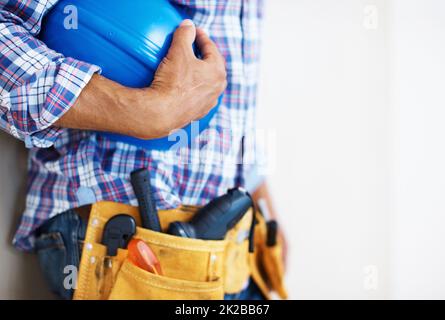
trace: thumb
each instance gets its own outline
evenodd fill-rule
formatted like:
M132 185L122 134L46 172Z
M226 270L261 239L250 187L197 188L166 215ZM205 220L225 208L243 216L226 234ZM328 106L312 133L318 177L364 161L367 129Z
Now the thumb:
M186 18L180 25L174 33L172 42L170 50L174 50L179 49L184 52L184 50L188 51L194 55L192 46L195 40L196 36L196 29L194 24L192 20Z

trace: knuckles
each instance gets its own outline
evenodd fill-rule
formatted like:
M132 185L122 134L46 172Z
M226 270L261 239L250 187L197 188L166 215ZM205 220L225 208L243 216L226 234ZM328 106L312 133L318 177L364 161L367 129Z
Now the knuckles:
M224 58L206 61L187 56L177 48L163 59L157 72L154 83L157 91L162 92L166 96L165 101L168 101L167 105L155 115L157 120L154 130L154 134L140 133L139 138L146 139L156 138L170 134L175 128L179 128L190 121L203 118L218 103L218 99L228 86L226 64Z

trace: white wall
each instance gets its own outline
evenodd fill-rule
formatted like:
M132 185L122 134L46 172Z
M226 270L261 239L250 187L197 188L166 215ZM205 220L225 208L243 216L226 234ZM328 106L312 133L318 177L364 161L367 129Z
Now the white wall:
M392 298L445 299L445 146L445 12L445 2L441 0L394 0L391 10L391 55L392 93L391 98L393 109L392 117L394 140L394 149L393 166L394 180L392 193L394 216L392 222L391 278Z
M285 221L292 247L292 254L289 281L293 298L445 298L445 231L445 150L443 141L445 136L445 61L445 3L440 0L393 0L389 1L327 0L280 0L268 2L260 105L260 120L262 127L277 132L278 140L275 169L271 178L278 206ZM380 13L377 31L362 25L364 8L374 4ZM364 276L363 270L367 265L376 266L378 271L378 290L366 290L362 282L373 278Z
M387 1L341 0L272 0L267 2L259 117L262 128L276 132L278 139L275 169L271 177L276 203L285 222L291 245L291 261L288 279L292 298L302 299L315 298L385 298L388 294L388 178L388 125L386 19ZM376 4L379 11L379 26L376 30L364 28L365 8L369 4ZM378 288L365 287L364 282L378 280ZM378 270L378 279L366 277L366 273Z

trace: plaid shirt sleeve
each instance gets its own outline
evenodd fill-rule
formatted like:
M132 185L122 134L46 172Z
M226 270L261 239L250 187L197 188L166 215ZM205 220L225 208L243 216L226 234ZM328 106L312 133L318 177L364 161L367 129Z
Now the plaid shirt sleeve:
M82 90L87 84L94 73L100 71L99 67L64 56L50 49L42 42L35 37L40 31L42 17L58 0L0 0L0 128L26 143L27 147L47 148L52 146L63 129L54 126L54 123L72 107Z

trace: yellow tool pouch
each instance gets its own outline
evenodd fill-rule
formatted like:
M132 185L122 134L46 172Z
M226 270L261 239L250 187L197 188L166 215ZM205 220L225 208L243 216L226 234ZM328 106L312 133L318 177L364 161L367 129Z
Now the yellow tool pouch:
M78 300L130 299L139 300L168 300L204 300L223 299L225 294L237 293L242 291L251 276L268 299L271 290L276 290L282 298L286 298L282 281L283 277L278 247L271 251L262 244L265 237L264 231L265 225L260 216L256 225L255 244L255 254L250 254L248 236L252 221L252 211L247 212L243 218L227 235L225 240L211 241L178 237L145 229L138 227L134 238L141 239L147 243L159 260L163 274L157 275L138 268L127 259L127 250L119 249L116 257L106 257L107 248L101 244L104 226L109 219L118 214L128 214L135 218L138 226L141 226L138 208L113 202L100 202L93 205L90 214L74 298ZM176 221L187 222L193 217L198 208L184 206L177 209L158 211L162 229L165 232L170 223ZM278 261L271 262L267 256Z
M255 262L251 263L254 269L254 273L258 272L259 274L253 277L257 282L266 281L262 285L266 287L270 291L276 292L281 299L288 299L288 294L285 285L285 278L284 280L285 273L283 257L283 244L282 239L278 237L276 245L270 247L266 245L267 231L266 222L262 215L257 215L257 222L255 236L255 247L254 258Z

